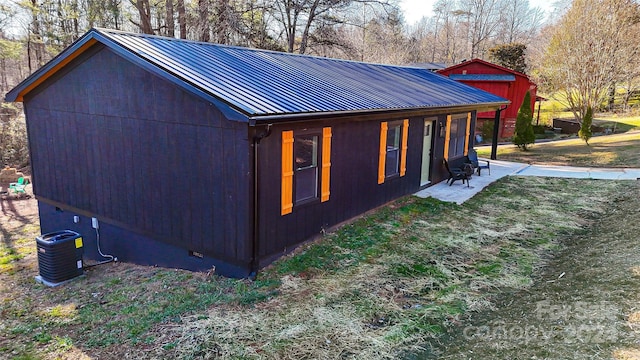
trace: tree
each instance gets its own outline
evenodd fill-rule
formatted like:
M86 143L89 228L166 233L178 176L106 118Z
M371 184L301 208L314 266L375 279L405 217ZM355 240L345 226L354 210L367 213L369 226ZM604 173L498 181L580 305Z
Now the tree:
M531 95L529 91L527 91L522 104L519 109L516 120L514 137L513 140L514 144L523 150L527 152L527 145L535 143L535 136L532 123L533 115L531 108Z
M432 19L432 24L433 28L432 32L433 40L429 39L432 49L432 55L429 61L433 62L440 61L447 63L456 63L465 58L469 58L470 55L466 48L465 41L467 36L468 20L465 12L458 9L458 3L446 0L438 0L433 7L434 15Z
M410 46L406 38L403 33L401 18L398 11L392 11L386 16L382 16L377 19L372 19L367 25L367 30L364 43L365 47L363 50L363 59L370 62L396 64L404 64L408 62L408 58L412 51L408 51Z
M29 155L27 142L26 125L24 117L20 117L20 110L15 104L5 103L0 103L0 161L2 166L7 165L22 167L28 165L29 161Z
M88 28L96 27L110 28L118 30L122 28L124 21L122 6L122 0L87 0L83 2L85 7L83 10L85 12L86 20L88 23Z
M209 13L209 0L198 0L198 41L208 42L210 39Z
M326 27L338 27L347 24L349 15L355 11L362 11L362 6L382 7L390 9L397 8L388 0L278 0L273 2L273 16L282 29L285 39L287 52L297 52L301 54L306 53L312 38L321 39L321 33L337 33L337 31L327 31Z
M591 129L593 117L593 111L591 107L588 107L586 111L585 116L582 122L581 127L578 133L579 137L584 140L587 145L589 145L588 142L591 137L592 137L592 133Z
M421 59L416 62L442 62L450 64L459 63L462 59L480 58L484 59L489 57L487 51L498 44L522 43L527 44L534 39L540 32L544 14L542 9L530 6L529 0L437 0L433 6L433 16L429 18L424 18L419 24L420 29L413 29L410 40L418 44L418 53Z
M544 18L544 12L541 8L535 7L531 7L528 0L508 0L503 5L501 9L501 20L497 30L497 41L505 44L516 43L528 43L538 34Z
M522 73L526 73L526 61L525 57L526 45L515 43L499 45L489 49L489 57L492 62L515 71Z
M175 22L174 17L173 0L166 0L166 18L165 22L167 27L166 35L169 37L175 37Z
M5 40L0 37L0 94L10 90L9 81L9 63L14 62L19 60L23 53L23 47L21 43L16 41Z
M187 39L186 15L184 0L177 0L176 7L177 7L178 17L179 31L181 40L182 39Z
M629 38L627 34L632 33L637 34L640 23L640 4L633 0L575 0L571 7L552 31L550 42L544 54L540 69L541 85L549 92L561 92L559 99L572 111L575 119L581 124L585 116L587 108L599 109L608 96L610 87L624 79L624 71L630 63L637 68L638 52L638 42Z
M139 26L141 31L146 34L154 34L151 23L151 10L149 0L137 0L133 3L138 11L140 20Z
M490 41L495 37L498 27L501 22L500 15L503 9L501 0L467 0L461 2L462 6L461 10L466 14L468 21L469 34L468 39L470 42L470 57L473 58L483 57Z

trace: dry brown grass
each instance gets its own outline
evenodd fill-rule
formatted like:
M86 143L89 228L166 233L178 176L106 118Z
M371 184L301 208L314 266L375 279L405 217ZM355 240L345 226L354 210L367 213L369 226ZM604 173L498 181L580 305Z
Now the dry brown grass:
M440 202L432 199L404 198L279 261L262 273L257 282L225 279L186 272L123 264L94 268L86 278L55 290L42 288L31 280L35 272L33 252L10 264L14 272L0 274L2 292L0 334L0 356L11 354L25 358L70 358L95 357L107 359L125 358L230 359L316 359L355 358L388 359L417 354L420 358L446 334L464 324L470 314L496 308L501 294L531 288L555 252L569 245L566 240L589 229L594 221L615 207L615 195L626 189L625 183L584 180L510 178L493 185L462 206Z
M161 331L174 341L175 349L172 355L185 359L202 357L280 359L397 358L400 353L422 354L437 342L442 333L462 323L467 314L494 308L496 293L528 289L533 284L531 275L539 274L554 250L563 247L562 236L582 231L611 206L610 194L620 188L620 183L569 182L564 180L534 179L511 179L494 186L463 207L450 206L441 213L429 215L417 211L411 219L395 213L382 227L392 235L384 251L354 267L333 272L320 272L310 277L288 274L281 277L280 295L270 301L247 308L211 308L204 317L196 315L182 320L188 325L161 327ZM588 189L591 201L580 198L567 202L566 195L578 189ZM413 199L399 208L398 213L416 205ZM416 269L400 275L397 269Z
M604 205L599 201L592 201L597 213L595 217L580 215L580 220L595 219L586 232L568 232L563 242L565 246L540 274L540 279L529 288L498 300L496 309L475 314L460 330L456 340L446 345L446 350L442 349L443 359L455 359L462 358L473 352L475 358L510 359L516 358L557 359L635 359L639 354L637 346L640 335L640 315L637 311L640 289L637 279L640 260L640 246L637 235L640 231L640 224L636 221L639 214L640 183L627 181L625 191L613 192ZM462 335L464 331L478 336L472 338ZM484 332L477 331L484 326L488 330ZM584 201L595 200L583 197Z
M537 164L562 165L596 167L633 167L640 168L640 131L628 133L595 137L590 140L588 146L580 139L575 139L536 144L532 146L529 151L523 151L512 145L499 145L497 157L500 160ZM490 157L490 147L478 148L479 156Z

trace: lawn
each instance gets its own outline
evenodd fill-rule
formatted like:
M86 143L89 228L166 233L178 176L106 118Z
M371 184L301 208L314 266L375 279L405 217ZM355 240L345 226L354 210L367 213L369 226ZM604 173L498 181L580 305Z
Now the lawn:
M498 147L497 159L502 160L536 164L562 165L596 167L633 167L640 168L640 131L628 132L629 133L593 137L589 142L588 147L583 140L576 138L565 140L535 144L526 151L522 151L513 145L502 145ZM491 152L491 147L482 147L477 149L479 155L488 158ZM628 122L634 124L634 120Z
M207 274L118 263L92 268L81 278L60 288L48 289L32 281L37 269L34 238L38 232L34 200L4 200L1 214L3 239L0 245L0 357L20 359L59 358L75 359L90 358L266 359L373 358L422 357L465 322L469 315L493 308L504 294L530 289L555 254L570 245L567 240L587 234L598 219L617 210L619 194L626 193L631 183L564 179L506 178L489 187L462 206L430 199L405 197L332 233L266 268L255 281L227 279ZM637 208L640 204L637 197L626 200Z
M611 129L614 133L620 133L629 131L634 130L640 130L640 116L619 116L615 114L599 114L596 121L593 121L596 125Z
M614 211L608 211L598 218L585 234L568 235L564 240L565 249L556 253L553 259L545 269L541 279L528 289L503 297L492 310L472 314L465 327L458 330L454 340L443 345L437 351L440 359L467 359L471 353L474 359L604 359L627 360L640 359L640 313L638 307L640 284L640 246L637 235L640 231L638 198L640 198L640 185L636 182L630 182L627 191L613 195L612 202L617 204Z

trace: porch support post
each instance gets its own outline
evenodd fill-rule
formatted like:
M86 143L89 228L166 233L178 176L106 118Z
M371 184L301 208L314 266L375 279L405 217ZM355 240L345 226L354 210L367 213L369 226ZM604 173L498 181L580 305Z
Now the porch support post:
M495 111L494 125L493 128L492 149L490 158L493 160L496 160L497 154L498 138L499 132L500 120L502 108L500 108Z

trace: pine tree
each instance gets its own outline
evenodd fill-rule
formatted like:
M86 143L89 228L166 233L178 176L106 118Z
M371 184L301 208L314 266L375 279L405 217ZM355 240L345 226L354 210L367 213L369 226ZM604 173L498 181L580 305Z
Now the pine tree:
M531 107L531 96L528 90L522 104L519 109L516 121L513 143L523 150L527 152L527 145L535 143L535 136L532 123L533 115Z
M591 137L592 137L592 133L591 129L593 117L593 111L591 107L589 106L586 111L585 115L582 122L581 127L578 133L579 137L584 140L587 145L589 145L588 142Z
M526 73L526 45L517 43L510 44L506 44L498 45L490 49L489 50L489 57L491 61L499 65L521 73Z

